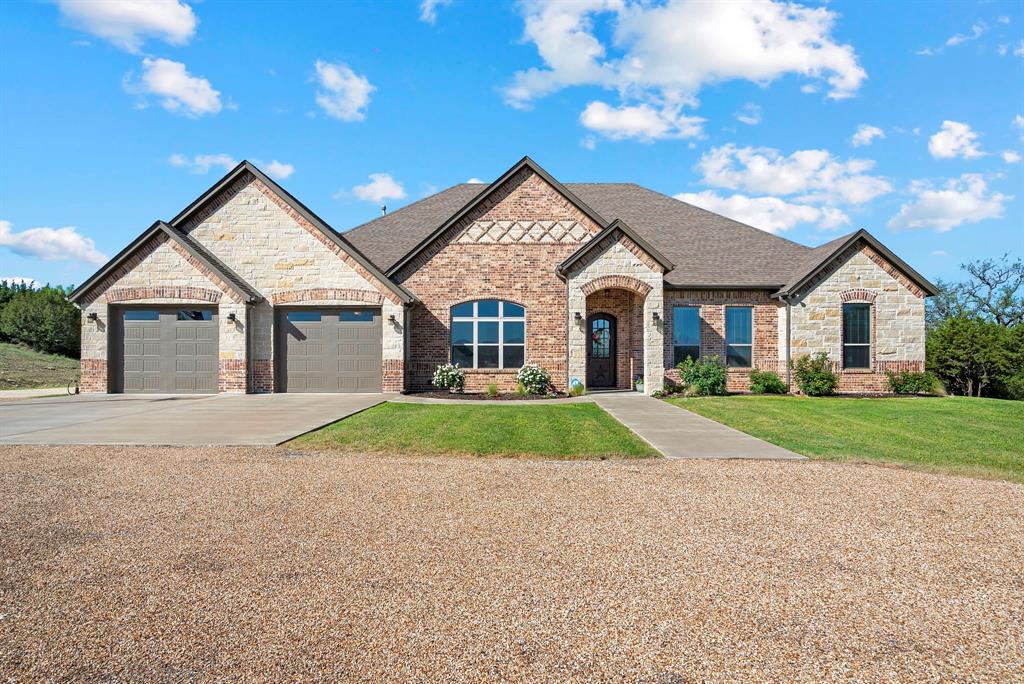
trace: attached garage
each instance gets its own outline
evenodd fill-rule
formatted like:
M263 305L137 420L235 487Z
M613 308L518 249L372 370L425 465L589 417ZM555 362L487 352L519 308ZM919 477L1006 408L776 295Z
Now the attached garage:
M278 336L276 350L278 392L321 392L325 393L380 392L382 387L382 316L380 308L347 308L310 308L279 310L277 317Z
M128 393L218 393L218 343L217 312L215 308L186 305L179 307L120 308L111 319L116 323L112 331L114 376L114 391Z

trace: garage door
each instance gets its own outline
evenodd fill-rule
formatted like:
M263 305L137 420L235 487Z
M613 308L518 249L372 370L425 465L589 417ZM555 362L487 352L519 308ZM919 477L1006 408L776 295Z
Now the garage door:
M121 344L118 349L120 373L119 390L128 393L216 393L218 389L218 343L216 310L210 308L124 309L119 314Z
M367 308L319 308L283 311L278 314L279 341L277 349L279 390L289 392L381 392L382 340L381 309Z

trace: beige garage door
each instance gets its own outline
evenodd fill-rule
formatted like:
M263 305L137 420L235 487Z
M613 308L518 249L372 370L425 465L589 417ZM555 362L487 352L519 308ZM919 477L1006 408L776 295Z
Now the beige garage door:
M278 316L278 343L277 348L278 390L288 392L380 392L382 385L382 322L380 308L319 308L279 311Z
M216 309L200 307L177 307L173 308L133 308L121 310L117 318L120 328L118 336L120 343L115 351L115 360L119 368L116 390L127 393L216 393L218 389L218 337Z

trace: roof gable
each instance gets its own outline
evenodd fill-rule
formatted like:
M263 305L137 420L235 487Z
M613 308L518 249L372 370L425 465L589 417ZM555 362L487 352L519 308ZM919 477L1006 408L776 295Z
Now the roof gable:
M388 268L387 275L393 275L414 259L450 229L456 225L484 203L518 174L524 170L531 171L543 180L585 216L601 228L605 228L609 222L527 156L515 164L496 180L474 196L464 205L423 238L407 253Z
M112 274L155 237L162 234L175 243L185 252L219 280L243 302L257 302L263 299L259 292L211 253L189 237L166 223L158 220L92 276L69 296L69 300L76 303L84 299L86 294L97 287L106 278Z
M661 268L663 273L668 273L674 269L674 264L633 230L625 223L619 219L616 219L559 265L558 272L564 274L576 263L596 248L608 237L616 237L622 234L634 243L650 257Z

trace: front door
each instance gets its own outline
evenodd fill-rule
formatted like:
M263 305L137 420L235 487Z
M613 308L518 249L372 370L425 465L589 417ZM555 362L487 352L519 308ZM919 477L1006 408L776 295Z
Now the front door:
M616 387L616 319L611 314L593 314L588 320L587 373L587 387L595 389Z

